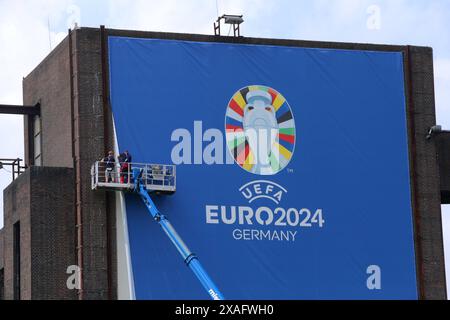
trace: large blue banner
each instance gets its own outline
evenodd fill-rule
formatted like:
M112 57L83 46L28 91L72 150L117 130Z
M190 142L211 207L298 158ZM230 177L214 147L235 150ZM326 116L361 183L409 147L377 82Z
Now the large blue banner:
M111 99L119 147L132 153L134 162L147 163L177 164L177 190L174 195L155 197L160 209L169 219L190 248L196 254L227 299L417 299L417 295L402 54L393 52L350 51L259 45L250 45L109 37ZM154 222L137 196L130 193L126 200L132 268L137 299L208 299L208 296L158 225Z

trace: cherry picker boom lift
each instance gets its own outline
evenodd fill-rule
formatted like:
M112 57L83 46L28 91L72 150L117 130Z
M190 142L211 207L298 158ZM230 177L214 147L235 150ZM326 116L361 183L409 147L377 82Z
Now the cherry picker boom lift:
M135 193L139 195L152 217L162 228L182 257L185 263L192 271L213 300L224 300L224 297L201 264L197 256L192 253L168 220L157 208L150 195L151 193L164 194L171 194L175 192L176 166L168 165L140 164L133 163L129 165L131 170L121 174L119 170L115 170L112 179L108 181L105 172L105 164L101 162L96 162L91 168L92 186L92 190L103 189L113 191L126 191Z

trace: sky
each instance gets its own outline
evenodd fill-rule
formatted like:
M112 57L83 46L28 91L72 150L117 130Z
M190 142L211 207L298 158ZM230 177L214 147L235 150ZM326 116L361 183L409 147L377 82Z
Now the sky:
M0 0L0 104L22 104L22 78L29 74L38 64L67 34L67 30L77 24L81 26L97 27L102 24L110 28L191 33L213 34L213 21L221 14L243 14L245 21L241 28L242 35L252 37L276 38L327 41L372 43L428 46L434 49L434 65L437 123L450 131L450 18L450 0L425 1L421 0L230 0L23 0ZM21 116L0 115L0 158L10 158L23 157L23 120ZM446 252L448 289L450 287L450 206L443 206L443 224ZM0 190L4 189L11 181L10 173L0 169ZM3 199L0 191L0 229L3 225Z

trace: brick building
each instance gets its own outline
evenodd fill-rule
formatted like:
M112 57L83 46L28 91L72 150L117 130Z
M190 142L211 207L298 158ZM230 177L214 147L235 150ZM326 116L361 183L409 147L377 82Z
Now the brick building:
M73 30L23 81L24 105L41 104L40 116L26 116L24 121L25 135L25 161L31 167L4 191L5 228L0 231L0 299L131 299L129 271L123 262L123 255L119 195L91 191L90 166L115 145L111 112L109 106L107 39L108 35L210 42L229 42L253 44L268 44L288 46L403 52L406 74L411 173L413 184L413 203L419 291L421 299L446 299L446 293L440 205L450 201L448 180L450 159L448 144L450 137L446 134L430 141L424 140L427 130L436 123L435 117L432 49L423 47L393 46L226 37L114 30L87 28ZM72 265L81 266L81 288L72 290L67 287L67 268Z

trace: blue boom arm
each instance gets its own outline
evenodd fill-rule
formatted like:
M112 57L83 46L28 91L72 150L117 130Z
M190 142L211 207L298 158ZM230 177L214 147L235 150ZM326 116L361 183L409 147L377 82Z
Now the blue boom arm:
M213 300L224 300L224 297L221 293L199 261L196 255L190 251L186 244L183 241L171 224L167 219L165 215L161 214L150 197L145 185L141 180L142 170L136 169L133 173L135 184L135 189L134 191L138 193L155 221L158 222L166 234L175 246L182 257L187 266L191 269L203 286Z

